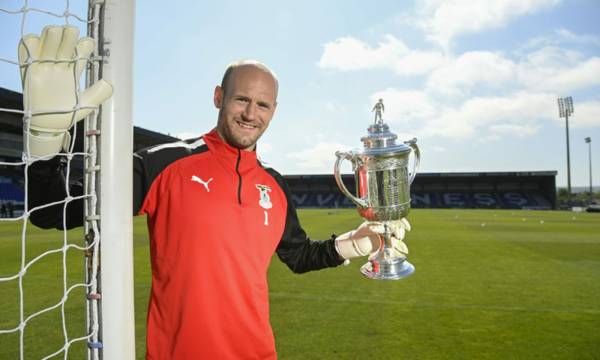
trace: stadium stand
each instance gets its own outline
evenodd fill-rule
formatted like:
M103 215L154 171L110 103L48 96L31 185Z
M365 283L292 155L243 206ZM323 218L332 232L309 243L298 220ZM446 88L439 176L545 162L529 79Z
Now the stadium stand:
M556 187L555 183L556 171L545 171L541 172L500 172L478 173L418 173L411 188L412 208L461 208L556 209ZM340 192L332 175L285 175L293 195L293 200L299 208L339 208L354 207L353 203ZM0 112L0 161L20 161L22 145L22 123L20 114ZM12 167L0 166L0 176L3 180L0 186L0 201L14 201L19 209L23 203L23 170ZM134 127L134 151L153 145L177 141L177 138L138 127ZM22 98L20 93L0 88L0 108L22 109ZM342 175L346 185L351 192L355 193L354 174ZM82 148L82 127L78 126L76 148ZM82 164L74 164L76 171L82 171ZM332 153L332 163L335 158Z
M0 162L20 162L22 158L23 136L22 116L16 113L0 112ZM24 192L23 167L7 166L0 165L0 203L12 202L17 212L23 210ZM158 144L173 142L180 140L174 137L135 126L134 131L134 151ZM22 94L0 87L0 108L22 110ZM83 170L83 164L80 157L73 160L73 174L72 179L80 178ZM75 148L79 152L83 147L83 123L78 123Z
M418 173L411 188L412 208L481 208L530 209L556 209L555 171L544 171L542 172L500 172L478 173ZM355 207L337 188L333 175L289 175L285 177L293 193L293 199L298 207L315 208L324 207L328 208L347 207ZM342 177L349 190L354 193L355 187L354 175L348 174Z

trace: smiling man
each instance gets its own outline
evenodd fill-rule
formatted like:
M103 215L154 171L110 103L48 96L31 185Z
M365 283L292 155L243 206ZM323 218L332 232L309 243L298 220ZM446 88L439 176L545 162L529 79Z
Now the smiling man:
M226 70L221 85L215 88L213 101L218 111L217 127L198 139L154 146L134 154L134 213L147 215L152 269L152 282L147 322L147 359L275 359L277 355L269 319L267 269L274 253L296 273L337 266L349 258L368 255L381 246L379 234L384 230L380 225L363 223L358 229L324 241L311 241L300 225L289 191L282 176L274 170L263 166L257 159L256 144L273 118L277 104L278 82L273 72L263 64L253 60L233 62ZM63 229L63 204L47 206L66 197L63 156L56 156L49 160L34 162L28 169L28 208L34 210L29 218L36 226ZM35 149L35 156L48 156L57 153L65 143L73 114L57 115L51 117L33 116L32 131L28 133L30 148ZM24 102L45 103L53 101L55 93L60 92L65 103L74 103L71 71L64 71L64 81L57 81L53 66L61 67L60 62L49 62L35 72L37 87L25 93ZM29 34L22 43L32 47L25 54L36 54L38 45L48 51L46 43L73 47L51 52L76 58L75 41L61 41L61 37L76 38L75 29L70 27L47 27L41 39ZM83 224L83 200L73 200L67 208L65 223L68 229ZM101 83L87 99L96 106L111 94L110 83ZM76 197L84 193L81 184L70 183L70 195ZM396 228L399 239L403 232Z
M214 104L219 110L217 129L220 136L232 146L246 150L253 150L256 143L267 128L274 114L277 105L278 81L273 72L261 63L249 60L231 64L224 74L221 86L216 86L214 94Z

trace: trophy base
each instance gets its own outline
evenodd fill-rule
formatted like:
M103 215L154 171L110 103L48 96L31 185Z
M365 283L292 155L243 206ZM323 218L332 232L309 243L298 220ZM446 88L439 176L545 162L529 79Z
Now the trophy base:
M380 280L397 280L408 277L413 274L415 267L404 258L397 258L393 259L386 259L380 260L374 259L369 261L360 268L361 273L368 278Z

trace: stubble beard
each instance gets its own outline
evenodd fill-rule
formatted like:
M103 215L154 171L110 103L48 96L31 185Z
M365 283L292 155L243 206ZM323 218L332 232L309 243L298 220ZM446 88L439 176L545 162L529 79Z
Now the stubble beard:
M244 150L250 148L254 148L258 140L261 136L265 129L259 129L259 130L256 136L244 136L236 133L235 129L232 128L238 125L235 123L235 119L232 124L225 120L220 120L218 126L218 131L227 143L232 146L239 149Z

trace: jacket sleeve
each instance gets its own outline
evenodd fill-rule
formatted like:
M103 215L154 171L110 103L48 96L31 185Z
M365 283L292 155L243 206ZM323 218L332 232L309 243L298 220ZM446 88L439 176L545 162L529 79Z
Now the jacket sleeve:
M279 259L283 262L295 273L302 273L329 267L336 267L344 262L335 249L334 236L329 240L321 241L311 240L301 226L292 199L290 191L282 176L271 169L265 169L271 173L285 193L288 203L284 233L276 250Z
M73 199L66 204L66 210L64 201L67 196L67 185L65 177L65 162L63 157L58 156L46 161L36 161L28 167L27 192L27 201L30 214L30 221L38 227L45 229L71 229L83 225L84 203L83 199ZM134 156L133 161L134 166L133 173L133 210L134 216L139 211L148 187L145 177L145 166L139 157ZM70 197L78 197L84 194L83 178L76 181L68 183Z
M58 156L46 161L36 161L28 167L27 180L27 197L28 211L30 211L30 221L35 225L41 228L46 229L54 228L59 229L70 229L83 225L83 199L74 199L66 203L66 208L64 200L67 196L67 184L65 180L64 169L65 164L62 157ZM76 197L83 195L84 191L82 181L77 181L68 184L69 188L69 196Z

